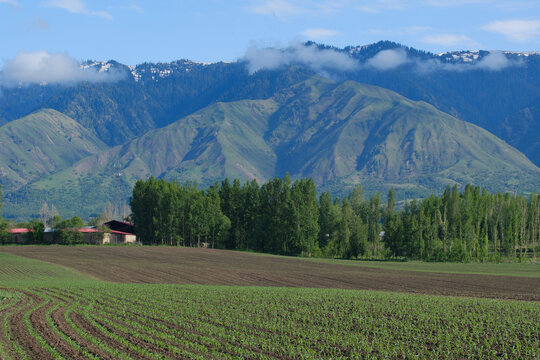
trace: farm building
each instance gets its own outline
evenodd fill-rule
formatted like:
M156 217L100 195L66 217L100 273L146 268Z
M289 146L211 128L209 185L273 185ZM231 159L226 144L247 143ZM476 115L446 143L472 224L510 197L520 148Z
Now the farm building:
M128 244L136 242L136 235L130 232L114 230L103 230L90 227L83 227L85 228L73 229L65 229L59 231L69 231L81 233L82 238L82 243L91 244ZM20 244L25 244L33 242L30 235L34 229L22 228L7 229L10 237L9 243ZM51 228L45 228L43 235L43 243L50 244L57 243L61 243L59 232Z
M136 238L135 234L131 233L114 230L106 231L101 230L94 228L82 228L77 230L77 232L81 233L83 237L83 242L90 244L113 244L132 243L136 243Z
M14 229L9 229L7 230L10 235L11 239L11 243L19 244L23 244L27 242L28 237L28 233L32 232L33 230L34 229L22 228L12 228Z

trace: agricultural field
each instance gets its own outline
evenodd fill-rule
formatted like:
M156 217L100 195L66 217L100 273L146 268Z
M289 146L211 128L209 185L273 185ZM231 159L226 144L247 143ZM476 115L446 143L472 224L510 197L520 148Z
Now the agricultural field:
M149 247L4 247L0 249L0 359L74 359L79 358L130 359L275 359L320 358L427 359L486 358L536 359L540 357L540 277L432 273L421 271L392 270L214 250ZM464 297L427 295L426 293L454 294ZM377 281L388 281L385 285L376 286Z
M224 250L149 246L140 247L66 246L6 246L0 251L60 265L89 275L97 279L118 283L150 283L255 286L330 288L392 291L425 294L540 301L540 264L463 264L461 273L447 273L453 269L457 272L460 264L434 264L370 262L344 261L314 260ZM495 271L499 265L505 267L510 276Z

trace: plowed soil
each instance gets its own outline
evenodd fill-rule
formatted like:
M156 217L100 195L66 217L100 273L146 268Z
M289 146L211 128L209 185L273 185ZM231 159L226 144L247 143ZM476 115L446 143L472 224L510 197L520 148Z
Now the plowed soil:
M123 283L164 283L187 284L266 286L363 289L442 295L510 299L533 301L540 301L540 278L532 278L480 275L435 273L387 270L373 268L314 262L301 259L269 256L222 250L168 247L76 247L54 246L27 246L23 247L3 247L0 251L40 260L73 268L102 280Z

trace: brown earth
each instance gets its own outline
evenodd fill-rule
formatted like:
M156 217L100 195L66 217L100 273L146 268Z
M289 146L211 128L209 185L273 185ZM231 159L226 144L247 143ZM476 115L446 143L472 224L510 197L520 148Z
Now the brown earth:
M223 250L170 247L109 247L26 246L22 247L4 247L0 251L69 267L102 280L123 283L159 283L302 287L357 289L365 289L427 294L540 301L540 278L511 277L501 276L462 274L451 274L402 271L314 262L296 258L277 257Z
M13 348L8 350L12 356L16 356L16 352L12 342L15 341L17 345L23 348L27 356L31 359L53 359L52 355L47 352L41 345L35 337L31 335L26 326L24 319L25 313L30 311L30 322L35 321L32 317L33 312L31 309L39 305L44 303L44 300L38 297L33 294L22 291L17 293L20 300L15 306L6 309L0 315L2 319L7 315L7 324L10 340L7 342L4 335L4 344L12 344ZM33 323L31 325L35 328L37 324ZM41 325L45 322L43 319Z

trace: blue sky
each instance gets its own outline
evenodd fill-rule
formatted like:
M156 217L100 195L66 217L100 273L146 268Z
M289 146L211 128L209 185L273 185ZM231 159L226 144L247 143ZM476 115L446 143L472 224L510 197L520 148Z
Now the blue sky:
M207 62L233 61L243 56L249 47L284 47L302 41L311 40L340 47L348 45L363 45L382 40L391 40L420 49L436 52L463 49L530 51L540 51L540 0L501 1L497 0L371 0L363 1L341 0L298 1L280 0L208 0L147 0L0 0L0 63L7 63L21 52L61 53L77 60L93 59L102 60L114 59L125 64L137 64L147 61L169 61L181 58Z

